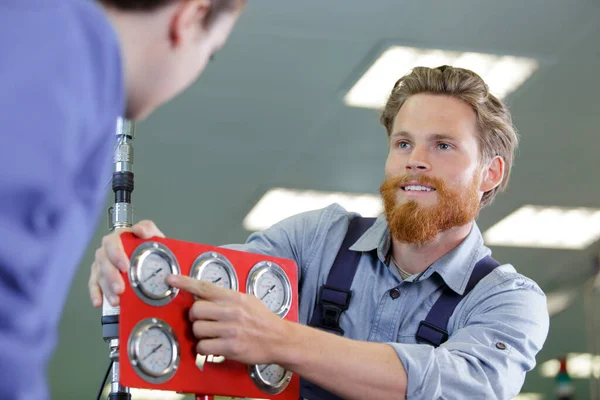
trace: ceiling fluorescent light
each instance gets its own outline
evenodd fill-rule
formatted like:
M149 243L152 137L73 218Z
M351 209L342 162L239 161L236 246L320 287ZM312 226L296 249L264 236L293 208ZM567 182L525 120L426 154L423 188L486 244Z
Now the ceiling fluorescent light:
M244 228L250 231L257 231L265 229L286 218L302 212L323 208L333 203L337 203L349 211L356 212L365 217L376 217L382 213L383 209L380 196L369 194L355 194L336 192L303 191L278 188L273 188L266 193L253 208L243 221Z
M552 378L556 377L556 376L560 370L560 364L559 360L555 359L552 359L547 361L540 365L540 373L543 377L548 378Z
M600 356L587 353L569 353L567 356L567 371L571 377L577 379L600 378ZM560 369L560 362L556 359L551 359L540 365L540 372L543 377L550 378L554 378L558 373Z
M472 52L461 52L393 46L383 52L380 56L350 90L345 96L344 101L347 106L379 109L383 107L396 81L416 66L435 67L443 65L449 65L469 69L479 74L488 85L491 93L502 99L512 93L528 79L537 69L539 65L535 59L504 55L500 55Z
M577 298L579 291L578 287L573 289L563 290L547 293L546 295L548 312L551 317L569 308L572 304Z
M543 400L544 398L542 394L538 393L522 393L511 399L514 400Z
M600 210L587 208L578 208L546 207L527 205L517 210L493 226L484 233L485 242L489 245L542 248L571 249L583 249L600 238Z

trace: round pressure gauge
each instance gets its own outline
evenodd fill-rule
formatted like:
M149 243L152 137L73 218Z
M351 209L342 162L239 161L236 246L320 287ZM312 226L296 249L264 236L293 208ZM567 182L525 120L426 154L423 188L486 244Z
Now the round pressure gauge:
M214 252L207 252L197 257L192 266L190 275L194 278L211 282L219 286L227 289L238 290L238 280L236 272L232 264L221 254Z
M131 266L129 270L129 278L133 289L140 299L149 305L160 306L167 304L177 295L178 289L170 286L166 281L168 274L180 274L180 269L177 261L173 253L165 246L156 242L145 242L137 247L132 254L131 259Z
M179 344L170 326L165 322L155 318L141 320L133 329L128 341L128 355L133 368L138 375L143 379L152 383L162 383L168 381L175 373L179 365L180 355Z
M248 278L246 292L257 296L269 309L281 317L284 317L290 309L292 297L292 289L290 281L288 277L281 267L274 263L268 261L264 261L255 265L251 270Z
M251 365L248 367L250 376L255 385L262 391L269 394L277 394L282 392L288 385L291 379L292 373L286 370L282 367L276 364L263 364L261 365Z

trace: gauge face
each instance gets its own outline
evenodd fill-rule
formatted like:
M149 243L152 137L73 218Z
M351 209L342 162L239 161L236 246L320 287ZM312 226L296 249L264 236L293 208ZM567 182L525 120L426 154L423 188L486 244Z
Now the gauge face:
M267 383L275 387L285 376L286 370L280 366L276 364L268 364L264 365L257 365L260 374Z
M173 351L170 339L165 331L157 327L153 327L145 331L141 337L139 343L139 365L142 370L148 374L154 376L161 376L162 372L169 368L172 362Z
M206 266L199 278L199 279L209 281L221 287L231 289L232 285L229 273L226 268L222 264L215 262L209 262Z
M291 305L292 289L289 279L281 267L271 262L260 262L252 268L250 272L247 287L247 292L256 296L272 311L282 317L286 315L289 310Z
M284 306L285 300L285 284L281 277L268 270L267 270L258 278L256 296L267 305L267 306L271 311L276 312Z
M152 253L145 256L141 262L140 271L140 289L148 296L154 298L161 298L172 288L166 283L166 279L171 270L168 260L162 256L156 253Z
M133 251L131 258L131 267L129 271L129 277L131 285L138 297L146 303L155 306L161 306L171 301L178 294L178 289L171 287L166 281L168 274L179 274L180 270L176 259L172 252L165 246L156 242L144 242Z
M211 282L223 288L230 289L237 291L238 289L238 281L236 272L232 264L222 255L215 252L201 254L194 262L190 274L194 278Z
M138 375L146 381L154 383L163 383L170 379L175 373L179 364L179 343L174 335L173 331L167 323L159 319L151 318L139 322L132 331L128 343L128 353L131 364Z
M291 379L291 372L276 364L262 364L260 365L255 365L249 366L249 371L251 378L257 387L265 393L274 394L281 393L288 385Z

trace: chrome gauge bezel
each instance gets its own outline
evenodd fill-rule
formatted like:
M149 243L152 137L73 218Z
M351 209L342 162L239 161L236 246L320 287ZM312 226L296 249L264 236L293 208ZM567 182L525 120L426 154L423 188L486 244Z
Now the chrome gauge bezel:
M172 328L164 321L156 318L151 318L140 321L133 329L128 340L128 354L131 365L137 374L143 379L148 382L157 384L165 382L172 378L177 371L180 361L180 346ZM140 359L140 345L144 335L153 329L159 329L164 333L168 340L171 347L171 359L168 366L158 373L146 369Z
M239 285L238 277L235 269L230 261L223 255L214 251L210 251L202 254L197 257L193 263L190 272L190 276L196 279L200 279L204 270L211 264L218 264L225 269L231 283L231 290L238 291Z
M257 296L258 290L258 285L262 276L268 272L272 273L282 282L284 291L284 300L282 306L277 310L273 312L282 318L286 316L291 307L292 299L292 287L289 278L282 268L274 262L268 261L261 261L254 266L250 271L246 286L246 292L253 295Z
M175 275L180 275L180 268L177 259L171 250L161 243L149 241L141 244L134 250L131 256L130 261L129 277L130 283L134 291L139 298L146 303L153 306L162 306L169 303L177 296L180 289L168 286L168 289L159 295L156 295L146 290L141 280L142 272L141 270L145 260L149 256L154 254L164 259L168 264L170 269L169 273Z
M278 394L282 392L286 389L290 382L292 377L292 372L284 369L278 365L277 366L285 371L285 373L281 379L277 383L273 384L268 381L262 374L260 370L260 365L248 365L248 372L252 381L259 389L265 393L270 394ZM268 364L271 365L277 365L275 364Z

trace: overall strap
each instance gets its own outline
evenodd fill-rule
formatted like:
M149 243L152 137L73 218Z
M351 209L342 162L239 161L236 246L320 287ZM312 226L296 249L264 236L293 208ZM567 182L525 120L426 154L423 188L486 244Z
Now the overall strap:
M336 334L343 335L344 331L339 325L339 320L342 313L348 309L351 297L351 293L350 289L357 269L360 258L362 253L357 251L351 251L350 248L373 224L376 218L365 218L357 216L351 220L345 237L335 259L330 271L325 285L321 286L313 314L309 326L316 327Z
M443 343L448 339L447 325L450 317L458 304L475 286L478 282L500 265L499 263L490 256L486 256L476 264L472 272L466 288L464 294L461 295L446 286L443 290L442 294L438 299L429 312L425 320L421 321L416 335L417 341L427 343L437 347Z
M364 218L356 216L350 221L348 230L329 273L326 283L319 289L319 294L309 326L316 327L335 334L343 335L344 331L339 325L339 320L342 313L348 309L351 297L350 289L360 260L361 252L349 250L351 246L363 235L374 222L376 218ZM344 400L339 397L306 380L300 379L301 399L318 400Z

